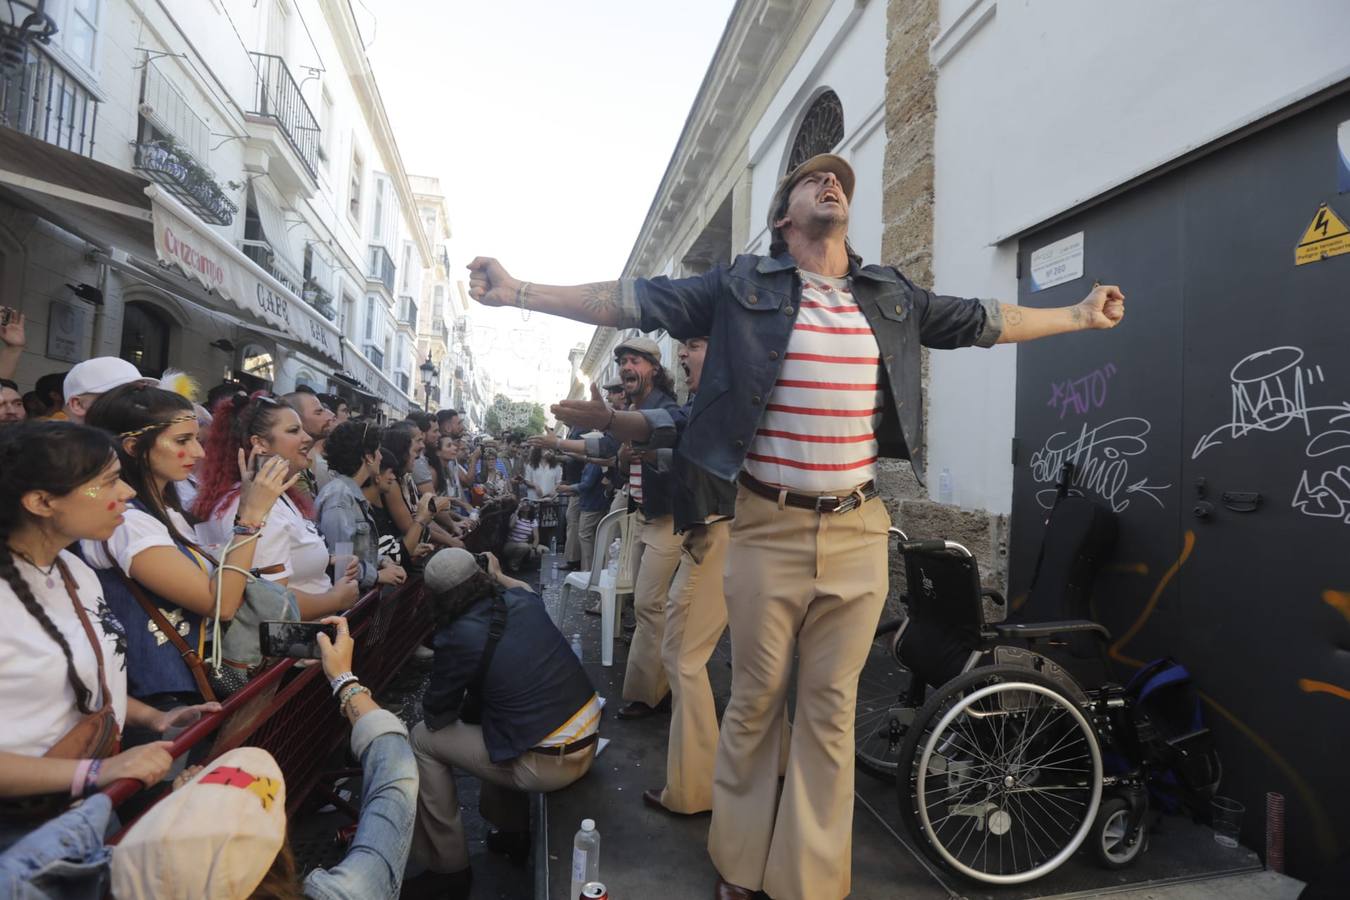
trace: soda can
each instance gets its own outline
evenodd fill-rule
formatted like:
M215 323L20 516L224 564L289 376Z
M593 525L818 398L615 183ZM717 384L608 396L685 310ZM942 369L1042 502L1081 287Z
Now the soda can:
M607 889L603 883L597 882L588 882L583 886L582 891L578 900L609 900L609 895Z

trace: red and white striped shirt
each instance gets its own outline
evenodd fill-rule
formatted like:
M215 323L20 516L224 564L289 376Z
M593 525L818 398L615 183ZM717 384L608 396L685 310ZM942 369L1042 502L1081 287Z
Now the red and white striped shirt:
M642 486L642 460L640 451L634 451L630 461L629 484L630 498L640 507L643 503L644 497Z
M843 494L875 477L878 448L876 437L884 402L878 345L866 317L854 301L847 278L834 278L801 271L803 287L801 302L782 367L744 462L744 471L760 481L802 492Z

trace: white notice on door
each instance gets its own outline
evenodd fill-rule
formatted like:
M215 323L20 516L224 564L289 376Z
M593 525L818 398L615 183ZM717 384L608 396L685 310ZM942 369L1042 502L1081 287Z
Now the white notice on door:
M1035 292L1082 277L1083 267L1084 233L1080 231L1067 237L1036 250L1031 254L1030 263L1032 287L1030 291Z

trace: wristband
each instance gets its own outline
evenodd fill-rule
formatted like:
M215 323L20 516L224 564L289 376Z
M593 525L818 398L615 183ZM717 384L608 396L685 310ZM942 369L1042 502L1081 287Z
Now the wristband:
M78 798L82 796L87 775L90 767L94 761L90 759L82 759L77 761L77 764L72 776L70 790L71 798Z
M343 693L339 708L340 715L347 716L348 707L352 700L357 696L364 693L370 695L371 691L363 685L355 684L346 688Z
M341 688L346 685L359 679L350 671L346 671L329 680L333 695L336 696Z
M96 790L99 775L103 761L102 759L94 759L89 761L89 767L85 779L83 790L83 795L88 795Z

